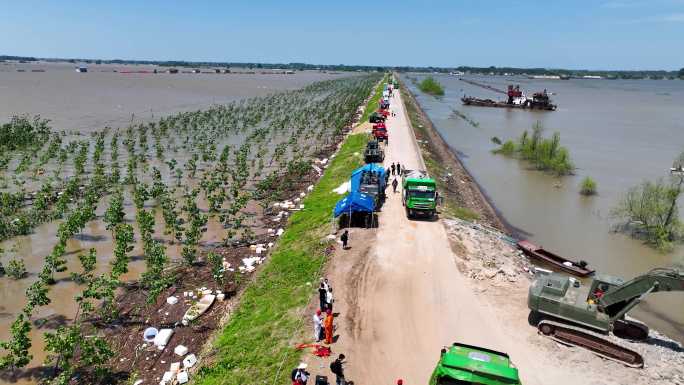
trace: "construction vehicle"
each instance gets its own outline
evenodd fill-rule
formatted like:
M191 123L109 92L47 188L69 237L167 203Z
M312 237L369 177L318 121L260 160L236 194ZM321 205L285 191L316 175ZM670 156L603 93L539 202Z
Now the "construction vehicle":
M352 175L352 191L356 191L367 195L373 198L376 208L379 207L386 197L385 192L386 185L385 170L382 165L368 164L367 165L355 171ZM356 172L360 170L360 174Z
M382 163L384 159L384 151L380 147L378 140L374 139L367 142L366 148L364 152L364 161L367 163Z
M369 115L369 122L372 123L377 123L384 122L386 119L386 117L382 114L376 111Z
M405 207L408 219L417 216L433 217L435 215L437 202L436 195L436 183L434 179L430 178L427 172L422 170L410 170L404 169L402 172L402 202Z
M372 134L375 139L380 142L385 141L387 144L388 140L388 134L386 126L384 122L380 122L375 124L372 126Z
M530 287L528 297L528 306L531 310L530 317L531 323L536 324L540 333L567 345L582 347L602 357L620 362L631 367L643 367L643 359L638 353L603 338L611 332L616 336L633 340L645 340L648 336L648 327L635 321L625 319L625 315L632 309L647 295L651 293L667 291L684 291L684 272L675 269L657 268L626 282L621 278L600 274L590 280L583 282L567 275L540 270Z
M450 347L442 349L440 359L429 381L429 385L449 385L470 384L493 385L521 385L518 371L506 353L470 345L455 343Z
M534 92L532 98L527 98L524 103L524 108L546 110L555 110L557 106L554 104L552 104L549 96L546 90L542 92Z

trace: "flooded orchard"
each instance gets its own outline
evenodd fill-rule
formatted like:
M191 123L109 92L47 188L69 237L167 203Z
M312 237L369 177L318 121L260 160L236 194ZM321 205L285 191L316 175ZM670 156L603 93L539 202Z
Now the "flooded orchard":
M138 65L115 65L111 64L89 65L86 73L75 72L76 64L66 63L0 63L0 122L18 114L40 115L51 120L51 126L58 130L95 131L105 127L124 127L132 122L148 121L177 112L196 110L214 104L222 104L245 98L268 95L274 92L300 88L315 81L341 77L349 75L309 71L298 71L292 74L269 73L273 71L253 69L232 69L233 73L216 73L212 70L202 69L202 73L166 73L169 67ZM31 72L35 70L46 72Z
M555 111L535 111L463 106L460 99L463 95L500 100L506 96L462 81L457 76L433 75L445 88L445 97L436 98L420 92L410 78L420 79L426 75L410 75L402 76L438 130L509 223L520 231L519 237L529 238L537 244L566 257L585 260L599 272L630 278L646 272L653 267L684 266L684 247L677 244L672 252L662 253L627 235L610 231L614 222L609 213L627 190L643 181L668 177L673 161L684 149L681 133L684 128L684 82L676 80L536 80L519 77L500 77L468 76L464 77L505 91L508 84L518 84L528 94L546 89L559 108ZM546 136L559 131L561 145L566 146L576 167L574 175L558 178L544 172L533 170L529 163L491 153L498 146L492 142L492 137L515 140L538 121L544 125ZM684 343L684 295L680 292L653 294L629 314ZM580 181L586 176L592 177L598 184L598 195L590 197L580 196Z
M250 75L241 79L249 84L269 84L267 93L255 86L233 92L227 81L222 101L258 94L267 95L221 104L206 103L200 111L155 115L156 119L112 128L84 126L78 130L61 131L51 127L52 123L37 119L16 118L2 127L8 139L0 148L0 183L3 205L0 218L1 260L6 272L0 279L0 341L7 341L2 352L5 369L0 382L35 383L58 362L65 371L64 361L54 361L65 353L55 347L54 338L65 338L67 331L85 335L116 324L116 295L120 286L135 279L154 298L171 285L170 269L183 265L186 272L203 259L203 247L246 245L275 236L287 218L288 208L273 213L273 203L286 198L317 167L315 161L330 150L380 76L346 76L306 73L293 75ZM61 121L59 129L79 127L78 120L64 111L57 117L45 112L40 116ZM176 111L188 108L157 100L159 110ZM124 75L116 73L73 74L110 77ZM39 113L40 106L11 111ZM197 74L193 76L239 77L244 75ZM106 122L127 121L125 112ZM53 333L53 343L46 344L44 333ZM129 94L132 99L149 96L136 95L139 84ZM51 76L47 73L20 73L27 76ZM267 224L262 218L267 210L271 215ZM25 335L30 338L31 347L26 351ZM70 80L76 88L81 78ZM94 344L101 354L107 349ZM235 281L240 272L230 272ZM338 79L315 82L325 77ZM288 209L302 209L295 204ZM50 365L42 366L47 357ZM88 255L96 257L89 263Z

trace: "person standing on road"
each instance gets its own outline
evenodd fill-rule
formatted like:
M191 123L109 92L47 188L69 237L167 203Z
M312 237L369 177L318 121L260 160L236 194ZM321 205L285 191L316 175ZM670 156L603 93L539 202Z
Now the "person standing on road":
M325 335L325 343L329 345L333 343L333 331L334 327L333 322L334 324L334 318L330 309L328 309L326 313L326 317L324 321Z
M401 166L399 162L397 162L396 166L397 170L397 174L398 176L401 175Z
M343 249L346 251L349 238L349 235L348 230L345 230L340 239L343 245Z
M333 291L331 287L329 287L326 296L326 301L327 309L330 311L334 310L333 309L333 301L334 303L333 295Z
M313 316L314 334L314 338L316 342L320 342L321 338L321 332L323 324L322 312L319 308Z
M346 358L344 354L340 354L337 359L330 364L330 368L332 373L336 375L336 385L345 385L346 383L344 375L344 370L343 366L345 358Z
M320 284L318 289L319 295L320 309L325 312L326 300L327 292L328 288L326 283L322 277L320 280Z
M396 193L397 188L398 184L398 182L396 178L394 178L392 184L393 189L393 193Z
M396 166L394 162L391 165L391 175L394 176L395 174L395 172Z

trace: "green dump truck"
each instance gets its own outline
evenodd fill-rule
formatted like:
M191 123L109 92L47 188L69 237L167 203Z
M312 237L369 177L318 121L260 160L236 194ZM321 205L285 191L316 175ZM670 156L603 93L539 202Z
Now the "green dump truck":
M402 202L405 207L408 218L420 216L433 217L436 212L437 199L436 194L436 184L434 179L430 178L426 171L420 170L408 170L404 169L402 173L403 180L402 185Z
M458 343L454 343L451 347L443 349L438 363L430 379L429 385L464 385L468 384L495 385L521 385L517 368L513 365L508 355L504 353L484 348Z

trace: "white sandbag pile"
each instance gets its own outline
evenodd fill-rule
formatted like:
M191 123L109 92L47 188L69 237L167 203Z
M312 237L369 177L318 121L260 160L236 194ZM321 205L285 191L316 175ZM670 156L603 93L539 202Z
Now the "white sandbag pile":
M262 263L265 258L264 258L256 256L252 257L242 258L243 265L239 266L239 271L251 273L252 272L256 269L256 265L258 265Z

